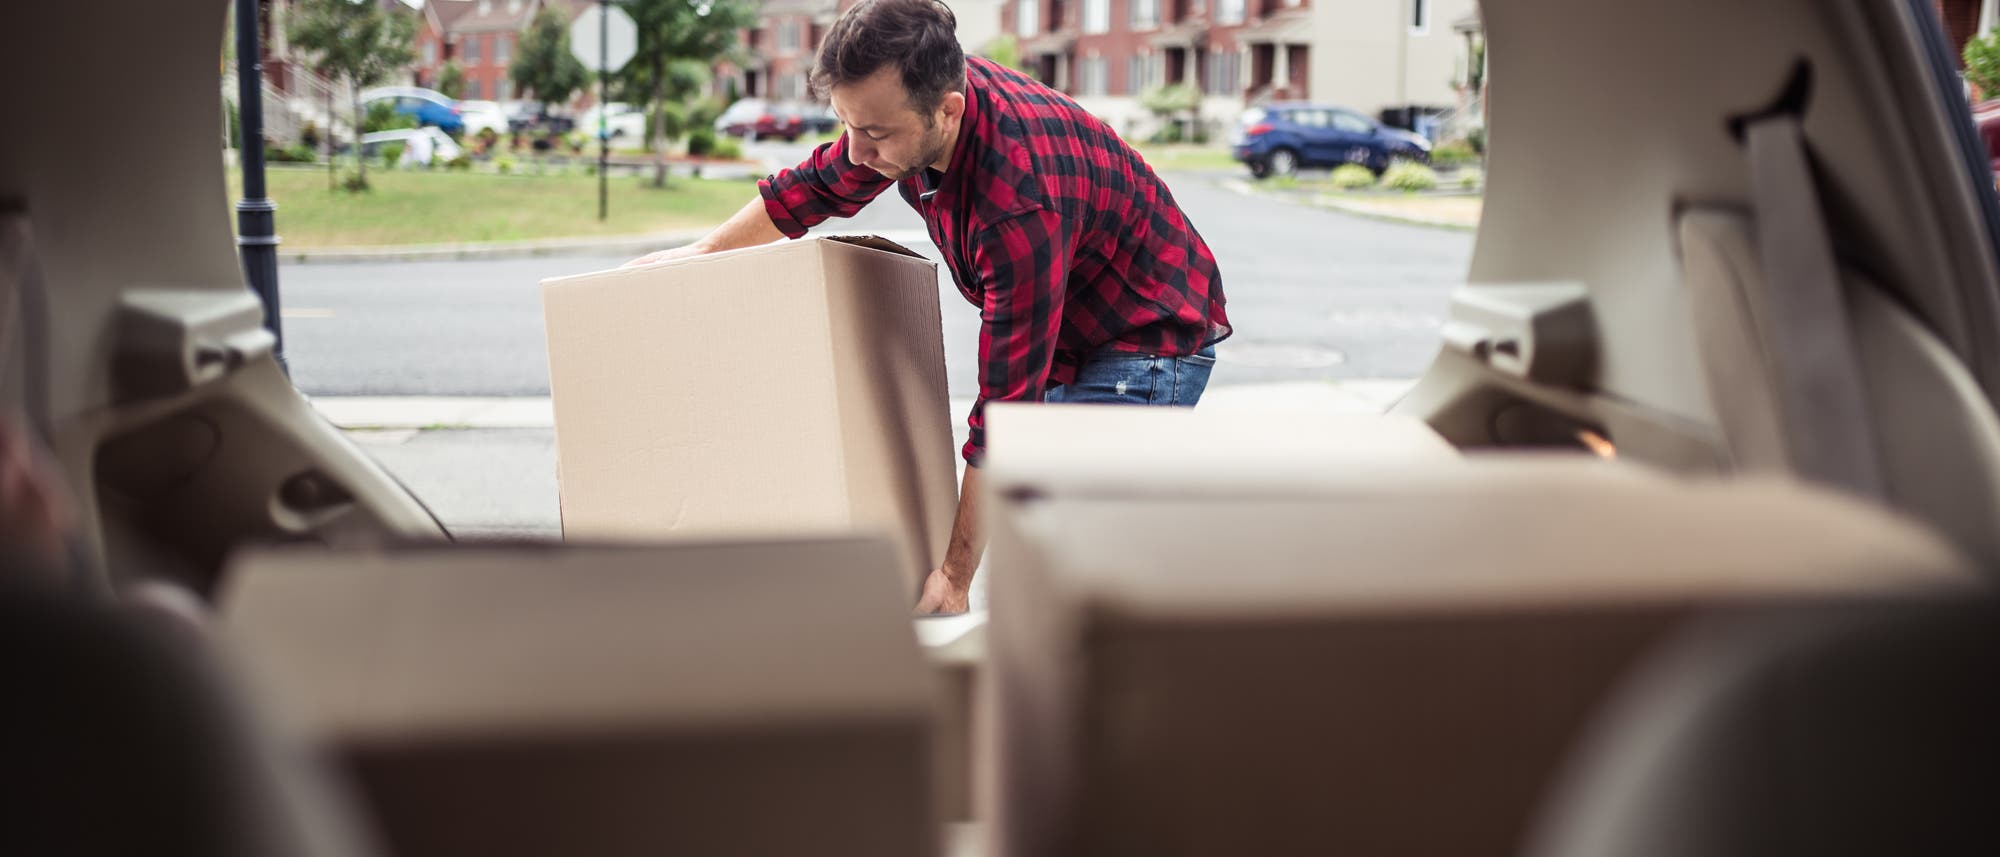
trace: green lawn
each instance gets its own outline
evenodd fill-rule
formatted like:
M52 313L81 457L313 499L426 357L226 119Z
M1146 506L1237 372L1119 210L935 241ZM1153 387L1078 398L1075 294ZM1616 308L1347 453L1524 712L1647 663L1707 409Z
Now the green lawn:
M711 227L726 219L756 194L755 183L745 180L722 181L675 178L664 191L642 186L642 179L614 175L610 180L609 221L598 222L598 179L583 175L501 175L442 171L411 172L371 169L368 176L374 190L360 194L328 190L324 165L316 168L272 168L268 174L269 193L278 206L277 227L287 249L533 240L566 237L619 236ZM229 199L232 207L240 195L240 175L229 172Z
M1229 149L1225 146L1180 144L1138 144L1134 146L1156 171L1239 170L1244 170L1243 166L1231 158Z

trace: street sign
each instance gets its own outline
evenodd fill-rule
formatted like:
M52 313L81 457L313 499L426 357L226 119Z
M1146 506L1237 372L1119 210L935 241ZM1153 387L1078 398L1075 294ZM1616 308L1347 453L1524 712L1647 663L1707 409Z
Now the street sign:
M573 55L588 69L594 72L602 70L617 71L633 58L637 49L637 29L633 20L624 10L617 7L599 4L590 6L575 20L570 29L570 44Z

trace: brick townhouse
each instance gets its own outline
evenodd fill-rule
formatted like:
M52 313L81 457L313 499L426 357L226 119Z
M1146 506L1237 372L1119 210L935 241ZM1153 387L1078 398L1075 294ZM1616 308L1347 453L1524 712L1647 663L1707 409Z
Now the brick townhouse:
M464 72L465 84L462 99L506 101L518 97L511 75L512 60L521 38L544 6L553 5L573 21L593 0L426 0L423 5L423 18L416 40L415 85L436 89L443 66L455 59Z

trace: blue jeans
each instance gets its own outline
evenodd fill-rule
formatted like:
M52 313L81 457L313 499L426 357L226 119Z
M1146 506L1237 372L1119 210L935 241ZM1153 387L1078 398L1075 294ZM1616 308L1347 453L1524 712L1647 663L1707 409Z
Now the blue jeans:
M1044 401L1054 403L1126 404L1192 407L1197 403L1206 387L1215 361L1214 350L1211 345L1190 356L1162 357L1138 353L1100 350L1086 359L1071 383L1052 388L1045 393Z

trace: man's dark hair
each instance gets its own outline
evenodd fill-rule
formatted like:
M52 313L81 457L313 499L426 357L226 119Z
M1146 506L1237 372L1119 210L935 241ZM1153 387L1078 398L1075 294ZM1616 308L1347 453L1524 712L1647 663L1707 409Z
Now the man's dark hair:
M965 85L965 60L956 35L955 15L940 0L864 0L839 17L823 41L812 76L813 86L824 95L834 86L862 81L888 66L898 69L912 108L929 118L947 92L962 92Z

